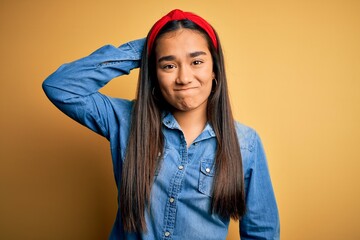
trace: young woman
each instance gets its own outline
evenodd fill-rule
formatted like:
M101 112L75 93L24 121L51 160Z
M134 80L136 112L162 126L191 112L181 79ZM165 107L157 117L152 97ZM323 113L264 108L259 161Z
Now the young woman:
M63 65L43 82L43 87L48 97L59 109L72 118L108 139L111 147L115 178L119 191L119 211L109 239L226 239L230 218L239 219L241 239L279 239L279 223L277 207L262 145L260 139L254 130L234 121L229 102L227 83L221 46L218 36L210 24L197 15L176 9L172 11L155 23L146 39L132 41L117 48L112 46L104 46L89 56L74 62ZM132 101L105 96L97 91L115 77L126 74L136 67L140 67L140 72L136 100Z

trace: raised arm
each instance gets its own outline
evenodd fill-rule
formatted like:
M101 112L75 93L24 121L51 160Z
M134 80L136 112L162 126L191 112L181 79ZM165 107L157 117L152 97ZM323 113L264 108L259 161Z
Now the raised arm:
M113 78L129 73L132 69L139 67L145 39L140 39L121 45L119 48L109 45L104 46L85 58L63 65L43 82L43 89L50 100L62 111L70 117L109 139L109 122L108 118L113 114L112 107L115 101L122 102L119 99L115 100L98 92L98 90L109 82Z
M248 240L252 239L263 240L279 240L280 228L278 210L269 173L268 167L263 147L260 139L258 135L254 132L253 147L249 153L250 159L250 166L245 177L246 210L246 212L240 222L240 232L241 240Z

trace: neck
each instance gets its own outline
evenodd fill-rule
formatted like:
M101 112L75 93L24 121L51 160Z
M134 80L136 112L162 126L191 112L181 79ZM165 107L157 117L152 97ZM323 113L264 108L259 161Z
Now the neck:
M206 104L205 107L201 107L194 109L193 110L184 112L185 111L174 111L173 114L180 126L186 139L187 144L188 148L192 142L200 135L204 128L207 122Z

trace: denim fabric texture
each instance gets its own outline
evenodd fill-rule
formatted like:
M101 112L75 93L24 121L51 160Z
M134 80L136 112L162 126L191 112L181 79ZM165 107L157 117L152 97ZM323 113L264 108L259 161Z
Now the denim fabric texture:
M163 112L163 125L162 130L165 137L165 147L157 170L152 188L150 210L145 212L148 232L136 235L124 232L118 211L109 239L142 239L153 240L157 239L192 240L200 239L213 240L226 239L230 218L223 218L211 213L212 188L215 169L214 164L216 145L215 133L208 123L203 131L188 148L181 129L173 115L169 112ZM140 39L115 47L110 45L104 46L85 58L63 65L43 82L43 88L46 94L53 104L70 117L109 140L111 148L114 174L116 183L120 185L122 164L125 156L130 127L133 101L110 97L102 94L98 90L114 78L125 74L129 74L132 69L139 67L145 39ZM279 233L280 229L278 211L262 143L257 133L253 129L236 122L236 126L243 162L247 211L240 222L240 233L241 239L279 239Z

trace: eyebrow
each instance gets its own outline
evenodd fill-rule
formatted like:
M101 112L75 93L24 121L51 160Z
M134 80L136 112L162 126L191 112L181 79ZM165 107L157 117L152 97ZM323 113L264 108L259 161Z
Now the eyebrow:
M158 63L165 61L170 61L175 60L175 56L171 55L167 56L164 56L158 59Z
M158 61L158 63L165 61L172 61L176 59L177 58L173 55L167 55L169 56L164 56L159 58ZM193 52L189 54L189 57L193 58L201 55L207 55L207 53L203 51L195 51L197 52Z
M189 56L193 58L201 55L207 55L206 52L200 51L195 51L197 52L190 53Z

